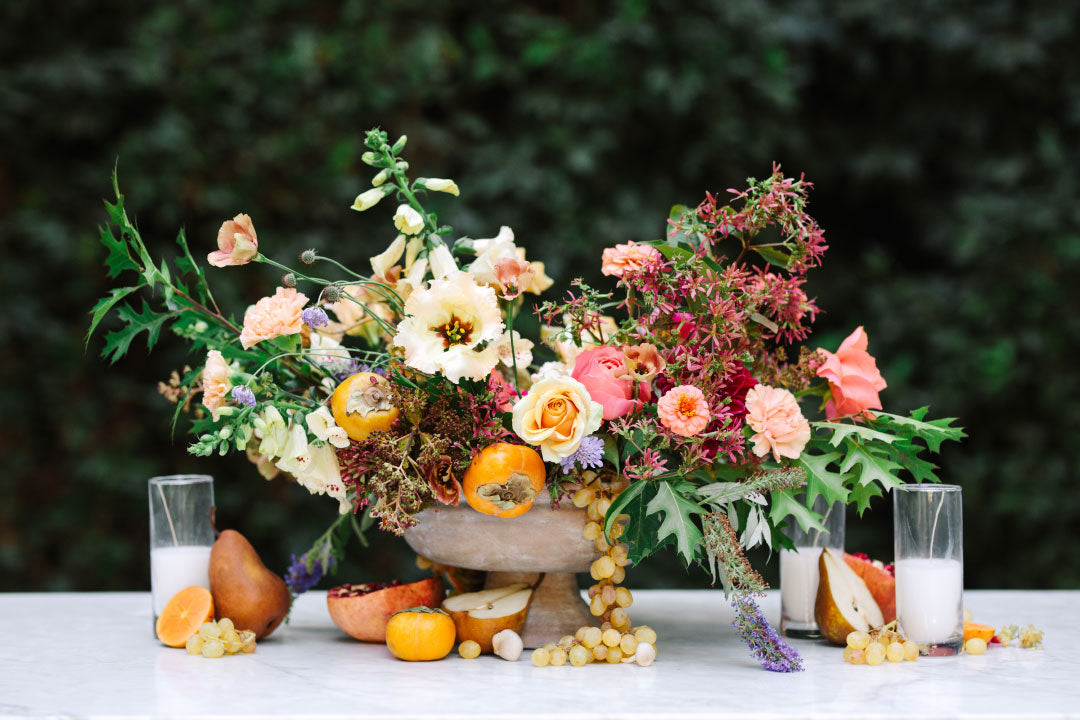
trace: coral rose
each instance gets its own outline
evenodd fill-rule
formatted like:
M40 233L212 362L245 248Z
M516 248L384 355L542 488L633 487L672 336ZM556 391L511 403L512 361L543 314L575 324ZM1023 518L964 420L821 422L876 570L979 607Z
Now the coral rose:
M261 341L280 336L296 334L300 332L302 327L302 311L309 298L292 288L278 287L274 296L262 298L245 312L243 328L240 337L242 346L247 349Z
M603 420L604 406L592 400L585 386L572 378L561 376L547 376L533 385L528 394L515 403L512 412L513 431L528 444L538 446L545 461L556 462L576 452L583 438L598 430Z
M572 376L586 387L591 398L603 405L603 419L610 420L637 411L650 395L651 389L647 383L641 383L638 387L638 397L634 398L634 381L627 376L627 370L622 352L610 346L602 346L582 351L576 358Z
M651 245L638 244L633 241L629 241L625 244L619 244L612 248L605 249L602 254L602 274L610 276L623 277L628 274L636 274L647 264L662 259L661 253Z
M859 414L871 409L882 409L878 392L888 387L877 368L875 359L867 352L868 337L863 327L859 327L843 341L835 354L818 347L817 352L825 359L816 374L828 380L832 396L826 405L826 416L830 419L842 416Z
M224 404L226 396L232 387L229 377L229 367L219 350L212 350L207 353L207 358L202 375L203 396L202 403L212 414L214 421L218 420L220 409Z
M755 432L751 439L754 443L753 452L761 458L771 451L774 459L779 463L781 456L796 460L810 438L811 432L809 423L803 416L797 401L790 391L759 384L747 392L745 403L747 412L745 421Z
M232 220L226 221L220 227L217 237L218 250L208 254L207 260L212 266L221 267L248 264L258 253L258 245L257 236L250 217L246 214L238 214Z
M659 418L664 426L676 434L686 437L694 436L702 432L711 420L710 408L702 393L697 387L682 384L671 389L660 399L657 406Z

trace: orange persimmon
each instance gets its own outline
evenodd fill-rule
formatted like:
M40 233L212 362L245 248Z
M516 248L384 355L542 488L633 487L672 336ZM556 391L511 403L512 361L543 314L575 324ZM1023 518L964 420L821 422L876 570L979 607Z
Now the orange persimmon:
M407 661L425 661L438 660L447 656L453 648L456 638L456 627L449 614L442 610L425 607L417 607L397 612L390 619L386 628L386 643L389 650L395 657Z
M973 638L979 638L989 643L995 634L995 628L991 626L965 621L963 624L963 635L964 643Z
M543 488L546 480L546 471L542 458L535 450L523 445L500 442L484 448L472 461L464 476L463 491L468 504L477 511L503 518L517 517L528 511Z
M169 600L156 622L156 635L161 642L170 647L183 647L188 638L195 634L203 623L214 621L214 605L212 595L207 588L199 586L191 586L180 591Z
M398 410L390 400L388 381L378 374L367 372L360 372L350 376L340 383L333 393L331 400L331 408L335 421L348 435L352 440L364 440L371 432L389 430L398 416Z

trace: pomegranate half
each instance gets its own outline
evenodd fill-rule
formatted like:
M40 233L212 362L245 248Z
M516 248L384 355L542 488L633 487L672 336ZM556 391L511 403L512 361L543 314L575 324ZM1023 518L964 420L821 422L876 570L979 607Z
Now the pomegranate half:
M444 588L441 578L433 577L405 585L396 580L383 583L356 584L334 587L327 592L327 603L329 613L334 623L344 632L355 639L367 642L385 642L387 625L393 613L419 606L439 607L444 597Z

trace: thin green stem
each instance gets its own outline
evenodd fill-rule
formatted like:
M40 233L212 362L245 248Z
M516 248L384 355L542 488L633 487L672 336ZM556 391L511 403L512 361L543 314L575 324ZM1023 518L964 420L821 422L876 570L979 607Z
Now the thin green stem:
M513 376L515 390L520 397L520 391L514 339L514 327L513 329L515 315L514 300L507 301L508 308L507 309L511 355L512 360Z

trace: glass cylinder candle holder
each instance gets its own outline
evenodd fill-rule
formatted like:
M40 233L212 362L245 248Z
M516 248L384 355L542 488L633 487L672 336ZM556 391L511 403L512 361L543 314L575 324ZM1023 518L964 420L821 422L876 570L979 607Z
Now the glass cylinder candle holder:
M214 539L212 516L214 504L212 477L205 475L174 475L154 477L149 480L151 594L154 623L172 597L182 589L195 585L209 588L209 558Z
M798 638L821 638L815 619L814 611L819 579L819 559L823 548L830 548L842 554L845 535L845 507L843 503L828 504L823 496L818 495L811 508L822 517L823 530L812 529L806 532L795 520L784 531L793 542L795 550L780 549L781 629L785 635Z
M953 485L922 484L899 487L893 490L894 506L894 552L897 620L903 635L918 644L922 655L956 655L963 645L963 571L962 496L961 487Z

